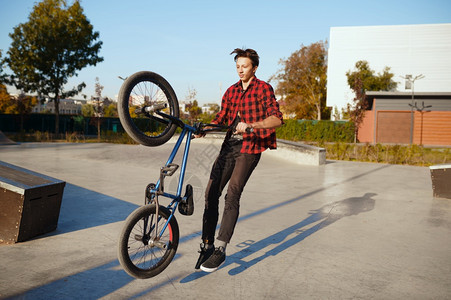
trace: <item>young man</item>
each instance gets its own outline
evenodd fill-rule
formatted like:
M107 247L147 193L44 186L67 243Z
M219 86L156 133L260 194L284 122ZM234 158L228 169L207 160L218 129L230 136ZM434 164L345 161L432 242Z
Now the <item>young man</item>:
M195 268L208 272L214 272L225 260L225 249L231 238L238 218L240 197L246 183L259 161L262 152L268 148L275 149L276 143L275 128L283 124L282 116L272 88L269 84L256 78L255 74L259 64L259 57L256 51L251 49L237 49L230 54L235 54L236 69L240 80L235 84L228 88L223 97L221 105L221 109L212 122L216 124L226 124L237 127L233 130L228 130L220 152L213 165L205 196L205 206L203 218L202 239L200 255ZM225 200L224 210L215 248L214 244L215 232L219 215L219 198L228 181L229 183Z

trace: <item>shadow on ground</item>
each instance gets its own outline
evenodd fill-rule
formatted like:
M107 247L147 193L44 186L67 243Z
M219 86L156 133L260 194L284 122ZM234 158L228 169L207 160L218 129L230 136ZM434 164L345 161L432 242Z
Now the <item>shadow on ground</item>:
M303 220L287 228L259 241L248 240L236 245L244 249L228 257L222 268L230 265L237 264L238 266L228 271L230 275L237 275L268 257L277 255L292 246L300 242L309 236L345 217L356 215L373 210L375 205L375 200L371 198L377 195L374 193L367 193L361 197L352 197L326 205L316 210L311 211L309 216ZM208 275L208 273L199 272L195 272L184 278L180 281L183 283L189 282ZM269 249L261 255L249 261L245 261L245 258L253 254L262 252L265 248L269 248L272 244L276 247Z
M138 207L137 205L100 193L70 184L66 184L63 196L57 229L44 236L56 235L66 233L117 222L125 220L130 213Z
M225 264L221 268L232 265L238 265L229 271L230 276L236 275L255 265L268 257L277 255L292 246L301 242L307 237L345 217L356 215L373 210L375 205L374 193L367 193L361 197L352 197L326 205L310 212L310 216L295 224L283 230L269 236L259 241L247 241L240 244L244 249L228 257ZM43 299L51 296L60 299L67 299L79 294L79 290L83 290L83 295L88 295L92 299L104 297L135 280L120 269L119 262L115 260L105 264L58 280L16 296L10 299L21 299L25 298L36 299ZM153 285L131 297L131 299L140 297L180 279L181 275L176 275L157 285ZM186 283L203 277L209 274L202 272L195 272L180 280L181 283ZM245 261L245 258L256 253L263 253L250 261ZM194 238L199 234L192 234L188 237ZM265 253L261 252L266 248L270 248ZM176 255L175 259L179 259L181 255ZM188 241L186 237L180 240Z
M361 196L348 198L328 204L311 211L308 217L293 225L269 236L259 241L246 241L238 245L242 250L228 257L225 263L221 268L232 265L238 265L229 271L230 276L237 275L267 258L279 254L283 251L301 242L311 235L345 217L356 215L373 210L375 205L374 193L367 193ZM74 275L64 277L58 280L14 296L12 299L44 299L50 297L61 299L67 299L72 298L76 295L89 295L90 298L95 299L111 294L134 280L121 269L117 259ZM137 206L118 199L101 194L72 185L68 185L61 212L58 233L68 232L124 220ZM299 201L333 187L388 167L383 166L320 188L299 196L270 206L240 217L239 222L269 212L273 210ZM149 284L149 287L131 296L127 294L128 298L138 298L180 279L180 283L187 283L201 278L209 274L202 272L194 272L181 279L183 272L179 273L156 285ZM195 232L180 238L180 244L200 236L200 232ZM252 254L262 254L248 262L244 259ZM175 259L179 259L182 255L176 255Z

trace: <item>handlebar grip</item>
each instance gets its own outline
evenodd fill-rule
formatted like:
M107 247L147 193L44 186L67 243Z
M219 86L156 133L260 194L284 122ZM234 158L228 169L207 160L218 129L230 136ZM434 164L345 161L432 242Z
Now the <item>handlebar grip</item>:
M165 103L157 103L150 106L145 107L144 110L149 113L153 113L153 112L161 110L166 108L167 106L167 104Z

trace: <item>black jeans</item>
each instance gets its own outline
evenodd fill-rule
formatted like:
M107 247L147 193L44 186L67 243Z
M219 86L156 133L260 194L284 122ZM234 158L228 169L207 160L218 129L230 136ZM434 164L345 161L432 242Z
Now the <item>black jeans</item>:
M239 215L240 198L245 185L260 159L261 154L254 154L240 153L242 145L242 141L229 140L227 137L222 146L220 153L213 165L210 176L205 195L205 207L203 217L202 238L205 243L211 244L214 242L215 230L218 222L219 212L219 199L225 186L229 181L225 202L223 215L219 232L217 239L221 241L229 243L234 231L235 226Z

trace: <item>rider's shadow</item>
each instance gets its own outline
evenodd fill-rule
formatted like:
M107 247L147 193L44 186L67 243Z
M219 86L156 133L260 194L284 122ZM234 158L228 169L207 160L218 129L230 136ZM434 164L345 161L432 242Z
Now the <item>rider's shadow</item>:
M227 258L229 264L237 264L239 265L229 271L229 275L236 275L268 257L277 255L284 250L302 241L307 237L345 217L355 215L373 210L375 205L375 200L371 198L377 194L371 193L367 193L361 197L353 197L332 203L326 205L316 210L310 212L311 215L298 223L257 242L251 244L251 245ZM273 244L279 244L260 256L248 261L242 260L250 255L256 253Z
M375 200L371 198L378 194L372 193L367 193L361 197L353 197L325 205L319 209L311 211L309 216L303 220L293 225L266 238L256 242L248 240L236 246L246 247L241 250L228 257L221 269L229 265L239 265L229 271L229 275L236 275L256 264L268 257L277 255L286 249L300 242L309 236L345 217L355 215L373 210L375 205ZM190 275L180 282L188 282L204 276L209 273L198 272ZM278 244L274 248L270 249L261 255L249 261L243 260L249 256L253 256L273 244Z

